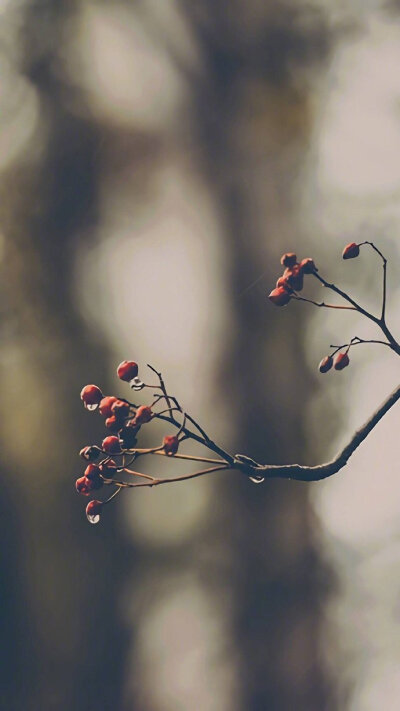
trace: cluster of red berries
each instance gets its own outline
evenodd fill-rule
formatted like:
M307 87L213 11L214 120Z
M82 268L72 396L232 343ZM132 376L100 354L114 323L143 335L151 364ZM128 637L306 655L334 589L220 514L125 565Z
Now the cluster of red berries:
M86 409L93 411L97 410L105 419L105 426L112 434L105 437L102 442L101 447L94 445L85 446L79 453L82 458L89 462L82 476L76 480L75 486L78 493L89 496L91 492L102 488L104 484L111 484L116 472L124 473L124 463L123 454L134 454L138 433L142 425L149 423L157 415L153 411L151 406L143 405L136 407L127 400L111 396L104 396L100 388L90 383L82 389L80 396ZM130 383L136 389L141 389L145 385L138 380L138 364L133 361L124 361L117 367L117 374L120 380ZM161 449L170 457L177 453L179 446L179 438L174 435L165 435ZM104 502L93 500L87 504L86 514L89 521L93 523L98 522ZM112 457L122 457L122 461L119 465Z
M303 290L304 275L311 274L318 271L312 258L306 258L298 262L296 254L292 253L285 253L281 258L280 262L285 268L283 275L279 277L276 284L276 288L272 290L268 297L273 304L277 306L285 306L290 300L293 293Z

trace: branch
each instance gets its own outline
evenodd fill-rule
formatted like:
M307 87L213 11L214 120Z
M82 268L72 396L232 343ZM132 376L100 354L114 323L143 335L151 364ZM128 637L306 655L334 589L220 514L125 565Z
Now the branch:
M349 443L329 462L315 466L308 466L296 464L280 465L266 465L258 464L251 459L243 455L236 455L233 468L237 469L249 475L270 478L281 478L309 482L322 480L335 474L346 465L350 457L383 417L400 398L400 385L382 404L360 429L356 431Z

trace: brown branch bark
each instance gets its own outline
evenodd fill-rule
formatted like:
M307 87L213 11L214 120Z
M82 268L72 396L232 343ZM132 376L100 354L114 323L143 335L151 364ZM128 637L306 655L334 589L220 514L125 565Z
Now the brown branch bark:
M295 464L280 465L258 464L251 459L243 455L236 455L233 469L238 469L251 476L262 476L266 478L280 478L291 479L308 482L322 480L335 474L346 465L350 457L383 417L394 405L400 398L400 385L389 396L371 416L360 429L356 431L349 442L331 461L315 466L310 466Z

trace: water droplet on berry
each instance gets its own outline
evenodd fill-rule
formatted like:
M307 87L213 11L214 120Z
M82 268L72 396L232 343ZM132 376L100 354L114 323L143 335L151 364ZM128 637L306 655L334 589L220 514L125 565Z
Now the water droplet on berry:
M98 514L94 514L96 515L87 515L87 519L91 524L95 524L99 523L100 519L100 515Z
M98 407L99 406L98 403L90 404L88 404L84 403L85 408L89 411L95 411Z
M135 390L138 391L144 388L144 384L137 375L136 377L131 380L130 383L130 387Z
M260 477L249 477L250 481L255 484L260 484L264 482L265 481L265 477L258 476Z

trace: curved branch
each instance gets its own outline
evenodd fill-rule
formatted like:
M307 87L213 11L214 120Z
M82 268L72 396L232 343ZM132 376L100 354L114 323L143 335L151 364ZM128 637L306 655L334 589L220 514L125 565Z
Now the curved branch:
M329 462L315 466L308 466L296 464L280 465L266 465L258 464L251 459L243 455L236 455L233 467L249 475L263 476L267 478L280 478L291 479L308 482L322 480L335 474L346 465L350 457L388 411L400 398L400 386L389 396L360 429L356 431L349 443Z

